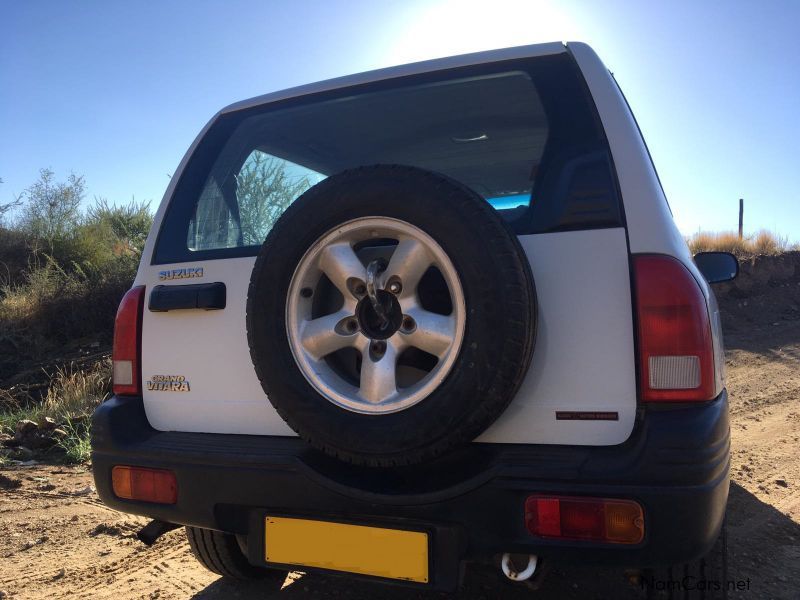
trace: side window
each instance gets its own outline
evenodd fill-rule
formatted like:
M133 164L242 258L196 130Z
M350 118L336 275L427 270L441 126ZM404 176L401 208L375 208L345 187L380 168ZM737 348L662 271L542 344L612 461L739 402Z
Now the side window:
M201 192L188 228L187 245L190 250L209 250L260 245L278 219L293 201L310 187L323 179L322 175L257 149L250 152L238 168L225 169L225 165L215 165Z

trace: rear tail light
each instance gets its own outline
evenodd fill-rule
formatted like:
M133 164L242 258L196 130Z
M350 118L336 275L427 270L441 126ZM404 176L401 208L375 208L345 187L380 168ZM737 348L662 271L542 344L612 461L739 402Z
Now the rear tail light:
M141 395L141 329L145 287L137 286L128 291L123 298L116 314L112 356L113 362L113 393L119 395Z
M639 353L641 380L641 396L643 401L703 401L712 399L715 395L714 353L710 322L705 298L697 282L685 266L672 257L657 255L642 255L634 258L638 319Z
M177 484L175 474L171 471L160 469L154 469L126 466L115 466L112 470L112 488L115 495L120 498L125 499L165 504L175 504L177 500Z
M525 500L525 520L528 531L538 537L560 539L595 541L614 543L633 544L640 543L644 536L644 520L641 506L636 501L615 499L532 495Z

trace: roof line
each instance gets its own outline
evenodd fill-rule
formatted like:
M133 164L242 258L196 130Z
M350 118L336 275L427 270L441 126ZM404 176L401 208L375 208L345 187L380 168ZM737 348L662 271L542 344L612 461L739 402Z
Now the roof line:
M231 104L221 110L220 115L273 102L315 93L329 91L346 87L418 74L466 66L564 53L567 46L561 42L546 43L513 47L509 48L471 53L448 57L428 60L369 71L330 79L269 93Z

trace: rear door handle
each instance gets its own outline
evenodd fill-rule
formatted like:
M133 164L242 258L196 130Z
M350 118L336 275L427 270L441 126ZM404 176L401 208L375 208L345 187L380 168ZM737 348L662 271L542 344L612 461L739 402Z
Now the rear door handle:
M149 297L148 309L153 312L164 312L172 310L187 309L218 310L224 309L226 305L226 285L222 282L181 285L158 285L153 288Z

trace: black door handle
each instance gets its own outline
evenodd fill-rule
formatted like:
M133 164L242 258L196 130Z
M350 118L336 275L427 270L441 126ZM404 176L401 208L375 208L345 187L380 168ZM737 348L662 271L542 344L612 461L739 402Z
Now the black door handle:
M148 309L153 312L164 312L172 310L185 309L220 310L226 307L226 287L224 282L209 283L182 285L159 285L153 288L149 297Z

